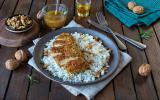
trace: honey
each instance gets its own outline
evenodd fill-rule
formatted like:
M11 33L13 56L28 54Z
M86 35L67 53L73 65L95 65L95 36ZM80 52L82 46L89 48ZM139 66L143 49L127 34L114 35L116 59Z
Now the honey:
M62 11L50 10L52 11L48 11L44 16L44 21L47 26L53 29L58 28L59 28L65 25L66 18L66 14L65 16Z

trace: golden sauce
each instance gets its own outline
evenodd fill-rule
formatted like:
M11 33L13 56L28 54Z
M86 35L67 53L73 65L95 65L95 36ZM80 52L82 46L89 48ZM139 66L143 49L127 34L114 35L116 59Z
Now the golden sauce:
M89 14L90 5L88 4L77 4L77 12L78 16L85 17L87 17Z
M66 19L66 15L63 14L63 12L57 11L48 11L44 17L44 21L47 26L51 28L59 28L63 26L64 26Z

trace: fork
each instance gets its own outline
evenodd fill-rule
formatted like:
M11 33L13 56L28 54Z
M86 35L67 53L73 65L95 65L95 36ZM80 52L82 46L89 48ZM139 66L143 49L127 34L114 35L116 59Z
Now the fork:
M118 38L113 31L109 28L107 28L108 30L108 32L109 30L112 35L119 48L122 50L126 50L127 49L126 45L123 44ZM104 26L108 26L108 25L107 21L106 21L104 16L103 16L101 12L97 12L96 15L97 19L99 23L100 24Z
M143 50L147 47L146 45L132 39L122 35L116 32L113 32L108 26L108 24L106 20L105 19L104 14L103 16L102 12L97 12L96 15L97 19L100 24L101 25L106 27L104 28L108 28L106 29L111 32L115 35L119 37L127 42L140 49Z

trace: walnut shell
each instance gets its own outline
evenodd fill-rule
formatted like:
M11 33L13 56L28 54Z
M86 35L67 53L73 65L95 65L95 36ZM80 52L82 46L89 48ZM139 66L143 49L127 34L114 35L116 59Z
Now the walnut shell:
M130 2L128 2L128 9L132 10L136 5L136 3L132 1Z
M18 61L15 59L8 59L5 63L6 69L10 70L14 70L19 67L20 64L19 61Z
M15 58L19 61L23 62L28 60L28 53L22 50L19 50L15 52Z
M135 6L132 11L137 14L143 14L144 12L144 7L142 6Z
M140 75L142 76L146 76L150 74L151 70L151 66L148 64L143 64L139 67L139 71L138 69Z

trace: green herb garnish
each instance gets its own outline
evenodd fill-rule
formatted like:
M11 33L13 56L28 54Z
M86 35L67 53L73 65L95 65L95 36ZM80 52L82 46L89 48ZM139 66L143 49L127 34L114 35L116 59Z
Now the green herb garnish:
M34 76L28 75L27 76L27 77L31 85L34 83L38 83L40 82L33 77Z
M142 39L147 39L151 37L152 37L152 30L145 31L141 28L139 27L140 34L139 32L139 34Z

